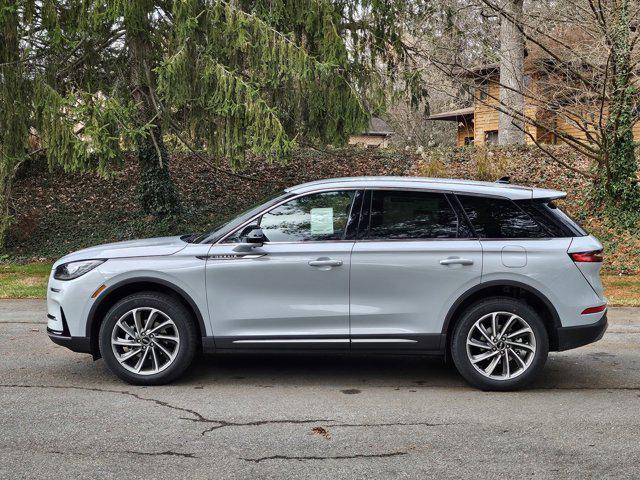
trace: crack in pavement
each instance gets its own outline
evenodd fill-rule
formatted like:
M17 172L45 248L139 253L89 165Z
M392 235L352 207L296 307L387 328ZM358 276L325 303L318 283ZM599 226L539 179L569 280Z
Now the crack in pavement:
M416 422L378 423L329 423L336 421L332 419L293 419L259 420L244 422L236 422L225 420L207 418L196 410L177 406L165 401L148 397L144 397L136 393L125 390L108 389L92 387L56 385L0 384L0 388L30 388L53 389L64 389L103 393L110 393L128 396L141 401L148 402L180 412L188 413L191 417L179 417L179 419L198 423L215 424L200 432L202 436L216 430L228 427L244 427L283 424L300 424L321 423L329 427L342 428L366 428L400 426L419 426L432 427L453 425L449 423ZM549 387L538 387L538 390L585 391L625 391L640 392L640 387L574 387L553 386ZM438 387L420 386L422 388L436 388Z
M0 384L0 388L31 388L54 389L67 389L94 392L103 393L111 393L129 396L142 401L151 402L170 409L190 414L194 418L180 417L178 419L201 423L214 423L215 425L201 432L202 437L209 432L226 427L258 426L273 424L303 424L312 423L331 422L336 421L331 419L292 419L270 420L262 420L247 422L234 422L216 419L211 419L206 417L195 410L176 406L164 401L147 397L143 397L136 393L124 390L105 389L93 387L51 385L4 384Z
M181 419L197 422L213 423L217 424L201 432L202 436L213 431L226 427L233 427L256 426L279 424L298 424L321 423L331 422L335 420L327 419L291 419L269 420L262 420L247 422L232 422L224 420L207 419L203 420L184 418Z
M269 420L262 420L247 422L232 422L224 420L217 420L209 419L203 420L197 419L183 418L181 419L197 422L215 423L217 424L201 432L202 436L220 428L229 427L258 426L276 424L298 424L321 423L327 427L345 427L364 427L362 428L375 427L404 426L421 426L432 427L454 425L449 423L412 422L382 423L356 423L352 424L346 423L327 423L330 422L335 422L335 420L325 419L291 419Z
M271 460L293 460L297 461L318 460L340 460L366 458L387 458L407 455L408 452L399 451L395 452L376 454L360 454L340 456L297 456L277 455L255 458L245 458L239 457L239 460L256 463Z
M63 451L59 450L46 450L41 453L64 455L69 455L86 456L92 454L96 454L100 455L109 454L116 455L129 454L147 456L175 456L187 458L199 458L193 453L184 453L171 450L160 452L147 452L131 450L107 450L88 452L87 451L67 450Z
M129 396L138 400L149 402L174 410L191 414L196 418L186 420L199 421L209 421L203 415L196 411L191 409L176 406L164 401L152 398L142 396L136 393L124 390L106 389L91 387L55 385L46 385L42 384L38 385L20 384L0 384L0 388L30 388L53 389L65 389L104 393L111 393Z
M148 402L177 411L190 414L194 418L182 417L178 419L199 423L215 424L201 432L202 436L219 429L229 427L244 427L270 425L285 424L298 424L321 423L325 424L336 421L332 419L292 419L260 420L245 422L236 422L219 419L214 419L208 418L195 410L176 406L162 400L142 396L136 393L124 390L107 389L92 387L53 385L5 384L0 384L0 388L31 388L54 389L67 389L103 393L110 393L128 396L143 401ZM424 422L405 423L400 422L396 423L358 424L339 423L328 424L327 427L360 427L364 428L394 426L425 426L430 427L450 425L449 424Z
M177 452L169 450L162 452L150 452L132 451L128 450L123 453L126 453L145 456L175 456L187 458L197 458L194 453L185 453Z
M422 426L431 427L442 426L446 426L455 425L452 423L440 423L418 422L392 422L394 423L389 423L353 424L344 423L338 424L327 424L326 427L334 427L338 428L342 427L346 428L347 427L380 427L403 426Z

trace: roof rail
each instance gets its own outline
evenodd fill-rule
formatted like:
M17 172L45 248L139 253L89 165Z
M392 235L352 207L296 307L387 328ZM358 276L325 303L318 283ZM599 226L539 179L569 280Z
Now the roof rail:
M504 176L494 182L496 183L503 184L510 184L510 176Z

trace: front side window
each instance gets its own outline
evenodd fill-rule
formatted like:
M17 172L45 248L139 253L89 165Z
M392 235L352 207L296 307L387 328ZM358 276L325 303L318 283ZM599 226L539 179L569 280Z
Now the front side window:
M384 240L451 238L457 238L458 218L444 194L428 192L378 190L380 191L372 191L368 233L364 236L368 239Z
M548 236L543 228L526 213L516 205L511 200L464 195L457 195L477 235L481 238L542 238Z
M351 207L356 191L338 191L317 193L293 199L264 214L259 221L259 225L269 242L294 242L340 240L344 238L349 218Z

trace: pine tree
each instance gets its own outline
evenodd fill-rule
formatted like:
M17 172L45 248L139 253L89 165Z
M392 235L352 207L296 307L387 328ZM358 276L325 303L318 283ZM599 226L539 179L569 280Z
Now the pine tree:
M28 148L28 143L30 112L28 107L31 86L24 71L20 55L19 45L21 28L18 7L12 0L0 0L0 245L2 245L11 219L10 204L14 178L17 168L24 159Z
M50 166L72 171L92 170L107 175L122 163L123 151L135 151L139 162L141 207L146 212L164 216L178 211L179 201L169 173L170 158L165 141L169 133L191 149L206 150L237 168L249 152L273 160L285 160L300 143L342 144L350 134L365 128L372 113L382 112L391 92L409 92L415 99L424 94L415 75L398 76L396 66L408 62L406 20L424 7L421 1L381 0L340 1L336 0L107 0L22 0L15 2L0 0L1 12L3 73L2 78L2 179L14 178L9 171L27 155L29 131L36 135Z

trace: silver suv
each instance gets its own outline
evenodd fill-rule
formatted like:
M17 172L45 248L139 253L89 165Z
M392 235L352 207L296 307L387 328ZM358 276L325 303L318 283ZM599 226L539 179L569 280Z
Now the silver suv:
M150 385L170 382L186 372L197 352L313 352L440 355L451 359L467 382L484 389L507 390L522 387L542 371L549 351L565 350L599 340L607 329L606 303L599 277L603 247L553 203L566 195L562 192L496 183L422 178L368 177L323 180L299 185L201 236L190 235L107 244L73 253L55 263L48 287L48 333L53 342L103 358L110 369L127 382Z

